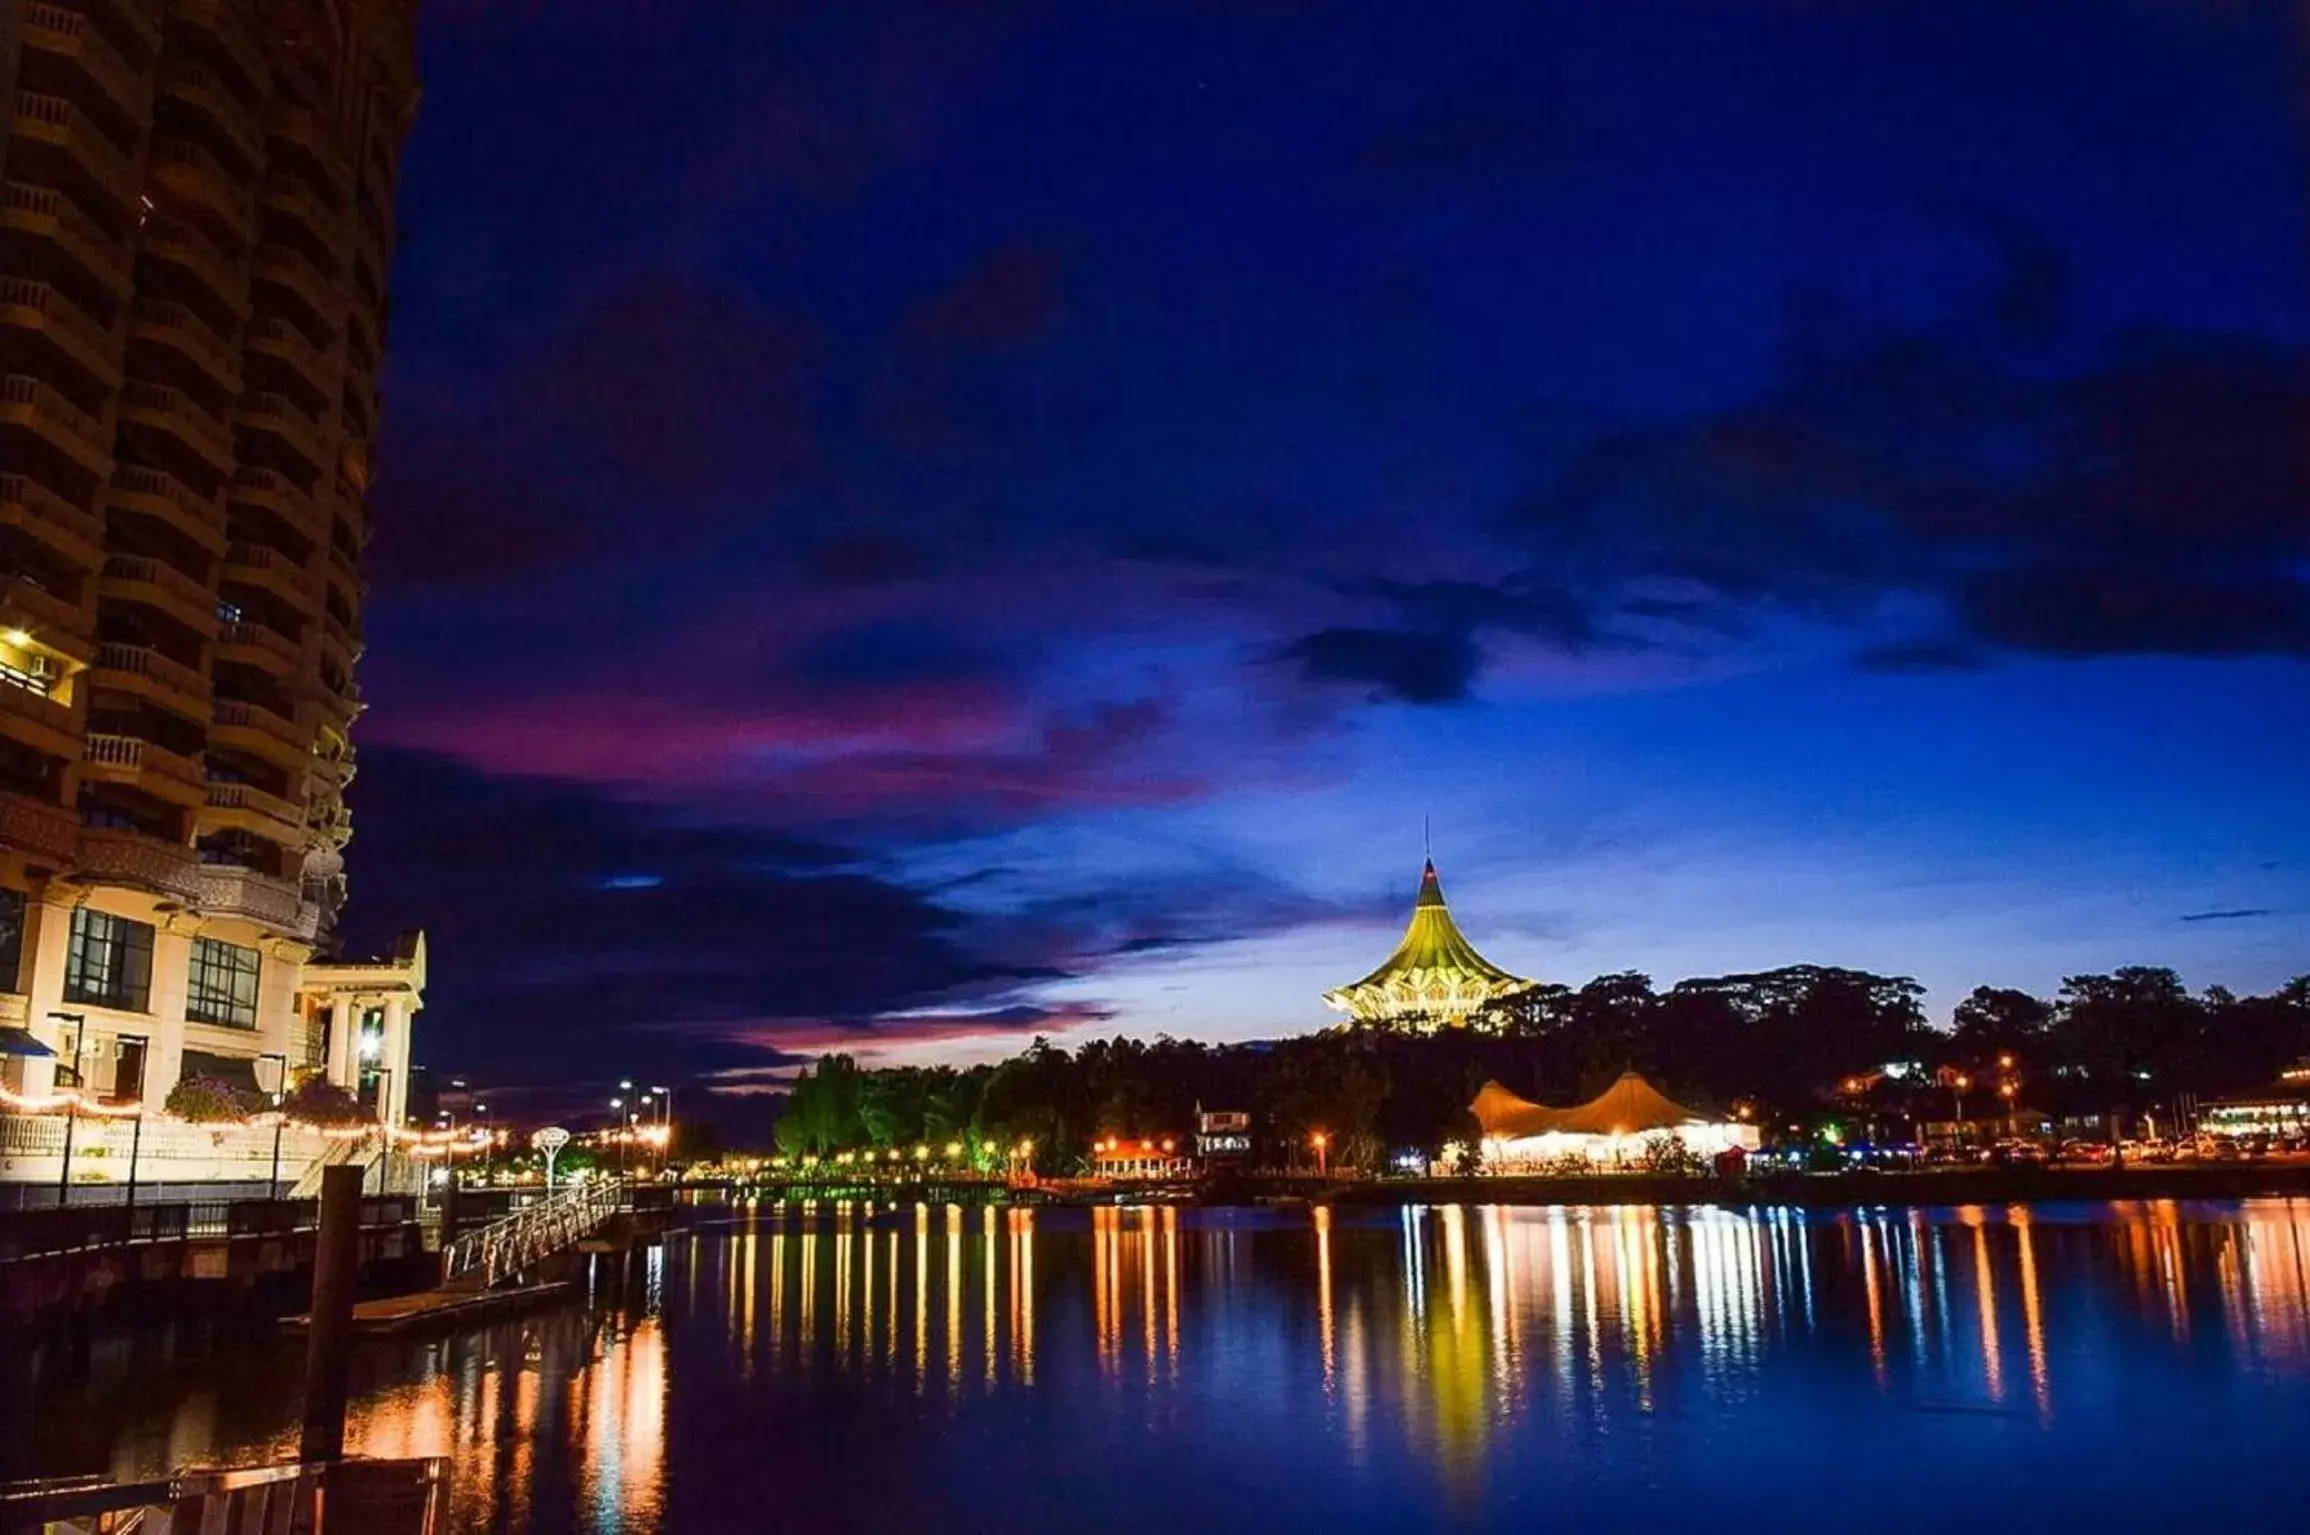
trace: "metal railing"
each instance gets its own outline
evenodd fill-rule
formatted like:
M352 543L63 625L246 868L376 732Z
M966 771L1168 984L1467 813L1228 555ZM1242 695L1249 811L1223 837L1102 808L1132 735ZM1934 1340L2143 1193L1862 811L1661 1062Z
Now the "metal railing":
M444 1263L445 1285L487 1290L591 1234L622 1208L627 1190L620 1181L606 1179L583 1182L458 1239L448 1250Z
M318 1225L318 1201L310 1199L95 1205L0 1213L0 1263L36 1257L170 1241L276 1236L314 1231ZM361 1228L377 1229L408 1225L417 1219L416 1201L405 1196L370 1196L362 1200Z

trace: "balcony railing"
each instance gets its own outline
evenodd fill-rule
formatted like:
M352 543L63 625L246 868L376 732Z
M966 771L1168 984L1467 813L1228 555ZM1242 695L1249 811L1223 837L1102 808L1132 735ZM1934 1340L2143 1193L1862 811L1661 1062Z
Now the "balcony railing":
M304 149L333 181L336 190L341 193L349 190L349 171L342 148L321 116L310 107L295 103L276 103L267 126L270 133Z
M19 278L0 278L0 308L16 309L21 314L36 316L41 326L57 334L106 380L117 382L120 376L119 355L120 333L117 325L107 326L81 308L62 292L49 285Z
M69 156L77 159L99 185L125 208L132 207L138 192L133 160L117 146L95 122L68 100L19 90L15 99L15 131L30 139L61 146Z
M57 390L40 379L22 375L0 378L0 410L37 428L43 428L88 465L100 469L109 465L112 435L105 423L81 409Z
M302 653L296 642L268 627L251 621L242 621L224 625L219 641L224 645L255 650L282 664L295 668L301 663Z
M179 59L173 59L162 79L162 89L169 95L193 104L255 164L263 163L263 145L252 113L246 110L223 80L207 68Z
M133 736L93 733L86 738L83 760L93 767L114 769L135 774L152 773L183 784L199 786L205 783L202 767L192 759L154 743Z
M143 248L186 267L196 275L220 301L237 314L246 315L249 306L246 275L234 258L207 236L186 223L156 221L148 225L140 237Z
M115 283L125 272L128 262L128 248L93 221L70 196L58 190L10 181L0 188L0 213L12 225L33 227L60 239L93 272Z
M210 697L210 683L199 672L148 646L106 642L97 648L97 669L146 679L189 697L204 700Z
M180 389L139 380L131 382L122 393L122 411L134 419L171 431L220 471L231 468L235 455L230 435L223 422L192 396Z
M74 724L71 708L50 696L22 685L5 674L0 674L0 712L46 730L65 735L72 734Z
M244 336L251 349L282 358L298 368L325 390L335 377L328 349L316 344L297 326L276 315L257 315L250 320Z
M141 296L131 306L131 323L139 334L164 341L185 354L230 392L238 393L242 379L239 354L228 339L218 334L190 307L177 302Z
M77 855L81 829L72 810L9 791L0 790L0 844L42 857L58 864L70 864Z
M110 490L110 499L167 517L208 547L221 549L224 541L225 514L221 496L204 496L173 475L143 466L122 465L115 469Z
M279 831L291 837L301 837L306 819L303 808L286 799L248 784L213 780L206 783L206 803L211 809L247 812L273 822Z
M132 885L197 905L202 889L200 877L203 872L192 847L121 828L89 826L80 829L78 860L80 874L87 879Z
M193 899L199 909L212 915L240 917L276 928L293 937L310 938L317 928L318 908L304 901L296 883L256 871L228 865L198 865L193 876L197 889Z
M242 423L270 431L280 437L316 468L325 468L327 456L323 446L323 428L315 418L286 396L269 391L251 391L241 398L238 415Z
M307 728L264 707L237 700L220 700L215 704L214 727L218 730L246 730L262 734L294 750L305 751L311 735Z
M24 475L0 473L0 508L7 508L12 521L17 518L59 530L83 546L101 547L105 524L99 514L77 505Z
M84 14L38 0L33 0L25 6L26 40L33 46L77 57L82 69L129 118L142 120L149 106L149 94L142 73L132 69Z
M313 314L324 322L334 325L343 308L342 293L330 275L323 272L302 252L280 244L266 244L257 248L252 260L252 275L285 288L296 295Z
M20 613L34 620L37 628L73 630L83 626L83 614L79 605L59 595L21 572L0 569L0 607Z
M211 632L215 628L217 596L207 584L163 561L148 556L114 555L107 557L102 572L106 590L114 595L139 596L143 593L118 591L118 587L148 587L158 596L161 605L170 608L199 632Z
M156 142L150 152L153 174L189 188L230 224L235 234L245 240L253 233L254 206L248 183L219 161L208 149L187 139L175 138Z
M183 0L171 8L171 17L202 28L219 45L257 98L269 94L273 79L261 47L244 14L243 0Z

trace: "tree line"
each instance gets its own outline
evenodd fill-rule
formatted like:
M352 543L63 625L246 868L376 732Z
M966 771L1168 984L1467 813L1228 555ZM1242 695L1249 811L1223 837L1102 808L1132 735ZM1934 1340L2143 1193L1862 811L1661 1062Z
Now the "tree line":
M1466 1107L1486 1078L1540 1101L1563 1104L1594 1096L1624 1070L1640 1071L1671 1096L1702 1110L1744 1110L1765 1124L1808 1123L1831 1111L1861 1077L1917 1108L1952 1071L2002 1071L2032 1107L2051 1112L2123 1112L2267 1085L2310 1048L2310 975L2261 996L2239 996L2219 986L2192 993L2172 969L2139 966L2068 978L2053 998L1984 985L1957 1004L1948 1029L1929 1024L1914 979L1811 965L1682 981L1664 991L1639 972L1603 975L1581 987L1541 986L1469 1022L1425 1036L1352 1026L1268 1042L1217 1045L1171 1038L1092 1040L1069 1052L1040 1038L1019 1055L994 1066L863 1069L848 1055L826 1055L797 1079L774 1124L778 1149L792 1155L963 1141L974 1154L1032 1139L1046 1168L1071 1167L1099 1136L1191 1136L1196 1108L1248 1110L1273 1148L1294 1148L1323 1132L1335 1164L1375 1167L1397 1148L1431 1154L1475 1130Z

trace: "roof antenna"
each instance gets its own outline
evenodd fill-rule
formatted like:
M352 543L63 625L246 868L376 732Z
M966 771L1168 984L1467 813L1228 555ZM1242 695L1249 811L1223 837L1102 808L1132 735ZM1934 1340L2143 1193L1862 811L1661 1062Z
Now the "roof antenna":
M1432 863L1432 840L1429 815L1423 813L1423 851L1424 861Z

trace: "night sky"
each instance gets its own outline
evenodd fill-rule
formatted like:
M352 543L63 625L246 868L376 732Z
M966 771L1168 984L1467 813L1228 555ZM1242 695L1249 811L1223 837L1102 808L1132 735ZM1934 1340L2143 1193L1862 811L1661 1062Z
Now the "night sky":
M2246 991L2310 967L2310 388L2305 35L2289 4L1751 3L728 3L694 0L426 0L420 46L425 95L405 163L348 917L355 948L422 923L434 963L420 1057L510 1088L645 1073L756 1091L828 1047L879 1060L994 1059L1047 1032L1272 1038L1329 1022L1317 995L1383 956L1408 913L1427 819L1455 913L1488 956L1522 974L1574 983L1619 968L1676 978L1810 961L1916 975L1937 1017L1977 982L2052 991L2063 974L2147 961Z

